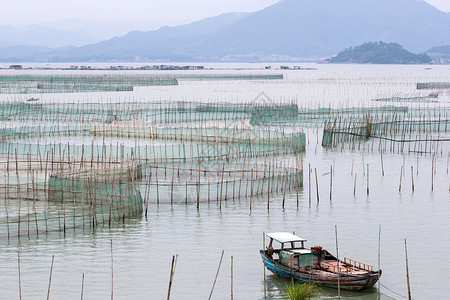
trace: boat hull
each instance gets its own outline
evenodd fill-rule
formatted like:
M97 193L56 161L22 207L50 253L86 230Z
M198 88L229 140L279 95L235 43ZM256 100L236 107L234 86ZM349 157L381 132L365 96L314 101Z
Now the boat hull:
M304 272L294 271L276 262L270 258L262 251L260 251L261 256L265 266L268 270L277 275L288 278L292 278L300 281L318 284L327 287L336 288L340 287L341 289L357 291L372 287L378 280L381 273L381 271L377 272L369 272L363 275L355 275L339 274L339 280L336 272L315 271L314 274Z

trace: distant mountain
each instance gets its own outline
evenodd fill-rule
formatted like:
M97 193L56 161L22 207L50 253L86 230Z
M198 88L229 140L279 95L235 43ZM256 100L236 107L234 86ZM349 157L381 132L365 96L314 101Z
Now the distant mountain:
M81 46L95 42L96 40L88 34L78 31L62 30L36 25L28 25L19 27L7 26L0 26L0 47L17 46L34 46L52 48L72 46Z
M76 47L71 47L51 48L36 46L10 46L8 47L0 47L0 61L3 62L46 62L50 59L47 58L54 53L65 52Z
M48 28L52 28L69 32L76 32L84 34L92 39L90 41L76 46L81 46L106 40L119 36L122 36L133 30L139 30L144 31L158 29L161 26L157 26L158 22L152 20L153 18L146 21L101 21L85 19L66 19L54 22L41 23L37 25L43 26Z
M426 52L428 56L429 56L435 61L443 61L447 62L450 61L450 45L445 45L447 46L434 47L430 49Z
M3 61L12 61L10 62L19 61L23 61L23 57L24 58L28 56L34 56L38 53L45 53L51 51L51 49L50 48L35 46L11 46L7 47L0 47L0 60Z
M197 41L217 33L228 28L233 24L246 17L246 13L228 13L218 16L204 19L187 25L172 27L163 27L158 30L145 32L137 31L133 31L122 37L116 37L109 40L95 44L89 45L72 50L52 53L51 60L56 61L97 61L120 60L124 61L145 60L174 60L183 61L200 58L194 54L202 51L202 49L192 49ZM212 44L208 47L216 48Z
M209 18L183 26L165 27L152 31L134 31L120 37L70 50L53 52L44 56L37 55L36 59L50 61L149 61L156 60L169 61L238 60L253 60L311 58L329 57L348 47L370 41L396 42L404 46L408 51L423 52L436 45L450 44L450 14L441 11L422 0L282 0L276 4L254 13L231 13Z
M431 62L431 58L425 54L414 54L404 49L399 44L395 43L374 42L370 42L353 48L351 47L344 50L330 60L331 63L346 63L379 64L423 64Z

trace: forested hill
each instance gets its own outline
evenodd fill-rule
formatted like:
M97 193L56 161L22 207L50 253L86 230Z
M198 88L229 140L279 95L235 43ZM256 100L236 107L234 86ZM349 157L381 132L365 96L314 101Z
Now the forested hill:
M373 64L423 64L431 62L431 58L425 54L415 54L406 50L400 45L396 43L372 42L368 42L356 47L351 47L344 50L330 60L331 63L350 63Z

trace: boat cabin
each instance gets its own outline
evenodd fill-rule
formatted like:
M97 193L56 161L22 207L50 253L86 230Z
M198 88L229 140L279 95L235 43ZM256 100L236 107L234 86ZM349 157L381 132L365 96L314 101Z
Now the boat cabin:
M307 240L301 238L290 233L284 232L276 232L267 234L270 240L267 249L267 251L270 256L277 255L279 263L288 267L291 269L297 269L303 267L308 267L318 264L318 259L316 254L315 256L310 249L306 249L304 244ZM273 240L281 244L279 249L273 249ZM300 243L299 247L296 246L296 243Z
M300 241L301 245L300 249L304 249L304 244L307 240L299 237L287 232L276 232L274 233L268 233L267 235L270 239L269 245L268 248L271 248L274 240L281 244L281 249L284 249L284 244L288 243L292 244L290 249L295 249L295 243Z

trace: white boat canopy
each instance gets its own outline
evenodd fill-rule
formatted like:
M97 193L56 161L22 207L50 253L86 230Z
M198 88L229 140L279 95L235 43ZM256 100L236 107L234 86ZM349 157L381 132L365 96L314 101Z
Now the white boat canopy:
M267 236L272 239L275 240L280 243L299 242L304 242L308 241L297 236L287 232L276 232L274 233L268 233Z

